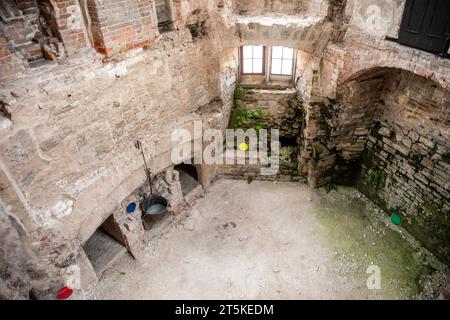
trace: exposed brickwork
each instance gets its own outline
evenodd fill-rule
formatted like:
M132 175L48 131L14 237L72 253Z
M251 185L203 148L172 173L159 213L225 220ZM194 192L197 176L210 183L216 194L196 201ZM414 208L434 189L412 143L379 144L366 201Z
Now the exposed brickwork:
M12 53L16 52L24 61L25 65L30 61L36 60L43 57L42 52L41 54L39 44L32 40L38 38L40 34L38 26L38 20L39 12L35 1L17 1L17 7L16 16L8 19L1 23L3 36L6 38L10 52ZM10 65L10 69L14 66Z
M97 0L88 2L88 8L91 19L91 30L95 46L98 51L107 55L110 55L117 52L124 51L151 43L157 33L157 24L154 13L152 0L133 0L129 1L121 0Z
M81 246L110 214L124 214L123 206L132 194L144 181L141 159L132 142L142 140L153 174L167 172L160 184L176 186L178 182L169 169L172 165L170 135L176 129L193 130L193 121L203 120L206 128L225 129L230 115L234 90L237 79L238 47L243 44L282 45L299 49L295 92L280 96L255 93L247 103L271 109L270 125L281 126L287 138L296 138L300 152L298 176L290 165L293 179L301 180L304 173L311 185L318 186L331 181L355 184L388 212L395 211L403 215L407 229L444 260L448 257L444 247L448 238L449 148L449 106L450 60L384 40L386 30L392 33L394 23L388 28L377 29L366 23L365 10L372 4L382 4L382 18L390 12L390 2L384 0L344 1L240 1L241 8L246 3L258 6L247 11L246 16L238 15L237 1L173 0L174 31L159 37L154 0L41 0L39 11L35 1L18 1L20 17L1 25L0 46L0 116L9 121L0 129L1 199L8 212L19 219L41 259L51 262L62 274L69 265L90 268ZM42 38L37 23L39 13L44 16L58 44L65 43L68 63L49 63L30 69L30 63L42 57L37 45ZM373 167L381 168L386 175L385 185L375 188L369 184ZM145 45L149 50L136 50L123 55L121 59L102 59L103 55L83 48L89 47L87 37L98 51L109 56ZM257 172L258 168L232 167L230 173ZM129 227L130 238L138 244L141 239L140 233L132 230L135 220ZM296 94L304 100L293 108L288 101ZM175 191L157 187L158 192L166 191L173 205ZM311 8L322 15L302 15ZM395 2L396 13L400 7L400 0ZM9 81L4 78L15 75L16 79ZM0 224L11 228L5 219ZM266 12L270 17L257 16Z
M428 248L436 253L444 261L450 262L450 251L448 247L450 236L450 155L448 151L450 147L448 129L450 122L450 96L448 91L440 88L434 82L406 72L396 72L387 75L386 92L383 96L383 102L378 109L379 121L371 132L364 155L361 175L358 184L363 191L389 212L395 212L404 216L404 226ZM386 176L386 183L379 187L370 182L370 176L374 168L382 169Z
M53 5L53 12L57 25L58 31L65 46L66 50L69 55L72 55L87 47L87 41L84 29L83 20L78 1L74 0L54 0L49 2Z
M1 49L0 58L2 62L0 79L14 76L14 70L18 72L28 68L45 59L55 60L65 58L66 54L73 55L87 47L84 25L77 0L58 0L54 1L44 0L37 2L33 0L21 0L16 2L10 2L15 16L11 17L2 17L1 28Z
M34 14L38 14L39 12L38 8L37 7L37 1L35 0L17 0L17 3L19 8L22 12L25 15Z
M448 128L450 116L449 111L450 101L449 92L434 82L408 72L386 68L373 68L340 86L337 92L337 100L309 104L307 111L305 141L301 165L311 184L319 186L331 181L340 184L353 184L357 178L357 186L366 194L388 212L396 212L404 215L406 228L444 261L450 261L450 255L446 242L450 237L449 220L450 181L448 151L450 146ZM373 185L371 176L377 170L383 170L387 182L383 186Z
M272 177L262 177L259 172L260 166L256 165L249 171L243 166L237 167L224 165L220 167L219 172L223 175L227 175L238 176L244 173L247 175L256 176L263 179L274 180L281 178L295 181L302 180L304 177L299 177L298 166L298 157L299 147L303 142L304 109L295 89L291 88L283 89L258 89L246 88L242 96L235 98L235 108L242 108L249 111L261 111L262 115L240 126L245 129L254 128L278 129L280 136L280 166L278 174ZM232 113L232 117L236 116L236 113Z

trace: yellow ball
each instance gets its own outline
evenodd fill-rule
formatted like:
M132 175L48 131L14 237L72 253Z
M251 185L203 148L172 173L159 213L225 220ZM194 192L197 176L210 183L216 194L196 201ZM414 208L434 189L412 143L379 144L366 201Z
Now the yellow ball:
M239 149L242 151L246 151L250 148L249 147L247 143L242 143L239 145Z

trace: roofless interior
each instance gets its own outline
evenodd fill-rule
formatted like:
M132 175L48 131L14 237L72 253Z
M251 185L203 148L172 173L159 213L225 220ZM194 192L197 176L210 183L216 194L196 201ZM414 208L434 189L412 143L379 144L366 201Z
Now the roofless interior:
M0 239L1 299L449 299L450 179L450 116L449 1L323 0L6 0L0 2Z

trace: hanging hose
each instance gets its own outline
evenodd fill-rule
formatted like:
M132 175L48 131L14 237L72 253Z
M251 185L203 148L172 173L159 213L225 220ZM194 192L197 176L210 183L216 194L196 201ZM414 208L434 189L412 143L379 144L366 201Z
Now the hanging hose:
M151 172L147 165L147 164L143 149L141 142L138 139L135 143L135 147L142 152L141 153L143 159L145 172L146 172L147 181L149 186L150 193L150 197L153 193L152 191L151 176Z

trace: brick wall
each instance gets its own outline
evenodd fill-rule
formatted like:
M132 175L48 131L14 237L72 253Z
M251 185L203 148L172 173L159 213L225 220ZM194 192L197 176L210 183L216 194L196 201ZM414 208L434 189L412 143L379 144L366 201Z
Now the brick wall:
M5 22L1 24L3 37L7 43L7 47L12 52L18 51L16 52L24 61L25 65L30 61L36 60L43 57L38 43L33 42L33 38L37 38L39 34L39 29L37 25L38 16L39 12L35 1L25 0L27 1L21 0L14 4L9 3L10 7L14 12L13 16L9 17L3 17ZM9 68L14 68L14 66L10 64ZM8 2L4 4L8 5Z
M70 56L79 52L88 45L86 39L83 20L78 2L74 0L42 0L38 3L34 0L19 0L2 3L2 7L8 5L8 10L2 10L3 14L7 12L13 12L11 17L2 16L0 40L0 58L2 62L1 68L0 79L14 76L15 73L41 62L45 57L50 58L44 53L43 46L49 47L50 43L58 48L57 55L59 59L65 57L66 53Z
M377 122L370 135L362 161L362 169L357 184L360 189L389 213L399 213L403 218L403 226L446 263L450 261L450 251L448 247L448 239L450 239L450 159L449 149L450 99L449 93L431 81L404 71L391 71L386 77L386 85L378 111ZM372 178L376 170L383 173L384 179L379 184Z
M58 31L65 46L68 55L72 55L77 53L88 46L87 39L86 39L84 23L78 1L74 0L46 0L42 2L48 2L52 4L52 8L55 20L56 20Z
M39 11L37 7L36 0L17 0L17 3L19 8L25 16L26 15L33 14L37 14Z
M339 177L339 181L334 181L340 184L353 184L357 174L359 158L366 145L367 136L373 123L373 119L377 110L377 101L382 89L385 70L381 69L373 69L358 79L347 83L339 87L336 99L323 102L310 103L308 107L305 137L306 137L305 146L302 157L303 171L308 173L310 184L317 186L332 181L335 177Z
M157 23L155 18L153 0L96 0L88 2L88 9L91 21L91 30L95 47L98 51L107 55L152 43L152 41L157 33Z
M394 212L403 216L403 226L441 259L448 263L450 259L448 244L450 237L450 156L449 152L450 96L448 91L435 82L405 70L390 68L373 68L361 73L356 77L338 87L336 99L307 104L305 141L300 164L310 184L319 186L331 181L337 184L356 184L357 188L374 201L389 214Z

